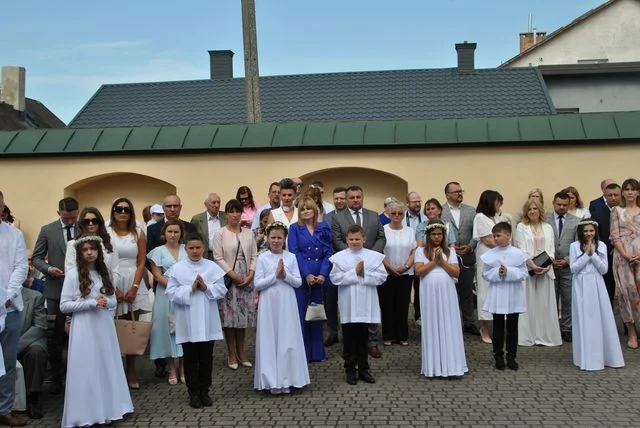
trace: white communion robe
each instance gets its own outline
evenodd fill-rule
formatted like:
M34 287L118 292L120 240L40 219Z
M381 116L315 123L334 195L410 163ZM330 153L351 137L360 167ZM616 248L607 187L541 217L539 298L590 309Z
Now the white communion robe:
M165 294L174 304L175 334L177 344L188 342L202 342L223 339L222 330L217 300L222 299L227 292L223 279L224 271L214 262L203 258L196 262L189 259L182 260L174 264L166 273L168 281ZM192 286L198 274L202 277L207 287L206 291L197 290L192 293Z
M523 251L515 247L509 245L505 247L495 247L481 256L483 264L482 278L489 282L489 286L483 308L487 313L498 314L525 313L527 309L524 288L524 282L528 275L528 271L526 266L527 256ZM507 268L507 273L503 278L499 274L499 269L502 264Z
M606 273L608 268L607 251L606 245L602 242L598 243L597 253L590 256L582 252L579 240L570 245L570 268L573 274L572 283L572 328L573 338L572 347L574 364L584 370L602 370L605 366L612 367L624 367L624 361L613 313L602 275Z
M348 248L333 255L329 259L333 264L330 276L331 282L338 286L338 303L341 323L362 323L375 324L381 322L380 307L376 287L384 283L387 277L387 273L383 264L384 254L366 249L355 251ZM355 267L360 260L364 261L364 276L357 275Z
M258 257L253 286L259 291L259 298L257 319L254 388L258 390L295 387L301 388L309 384L310 380L296 297L294 289L301 286L302 281L295 255L287 251L277 254L267 251ZM284 260L285 279L277 279L275 273L280 260Z

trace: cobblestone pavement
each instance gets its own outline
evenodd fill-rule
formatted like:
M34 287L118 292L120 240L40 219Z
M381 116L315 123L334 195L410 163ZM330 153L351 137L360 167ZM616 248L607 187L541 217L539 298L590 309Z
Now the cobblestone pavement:
M492 366L491 346L483 344L475 336L465 336L467 359L470 372L460 380L427 379L420 375L419 327L411 325L409 347L384 347L382 359L370 360L377 383L352 386L345 383L340 355L341 344L329 348L327 361L310 364L311 385L288 396L272 396L253 391L253 370L241 367L235 372L226 367L223 342L217 342L214 349L214 407L194 410L188 406L185 385L169 386L165 379L153 378L153 364L145 357L139 363L141 389L132 393L136 413L114 425L121 427L199 427L222 426L247 427L331 427L470 426L593 427L636 427L640 420L638 380L640 376L640 350L623 349L627 368L590 372L582 372L572 364L570 343L554 348L519 348L520 371L498 372ZM30 427L59 427L64 397L45 394L45 419L30 421ZM74 400L86 400L89 406L92 397L73 397ZM253 337L248 335L248 344L253 342Z

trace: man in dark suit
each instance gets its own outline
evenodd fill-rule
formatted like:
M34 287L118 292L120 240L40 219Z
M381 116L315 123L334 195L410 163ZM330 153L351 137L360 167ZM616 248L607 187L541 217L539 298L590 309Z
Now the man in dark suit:
M42 227L36 242L33 252L32 260L34 267L45 276L45 283L44 296L47 300L47 311L49 315L55 315L54 330L48 348L50 361L53 374L53 380L52 393L61 393L63 375L65 367L62 356L63 348L67 342L68 338L64 330L67 317L59 309L60 298L64 277L64 265L67 242L75 236L79 205L77 200L71 197L67 197L59 201L58 211L59 219Z
M348 228L356 223L363 227L365 239L364 247L371 250L383 253L386 242L384 230L377 213L371 210L363 208L363 202L364 198L362 188L358 186L350 186L347 190L346 196L347 202L347 209L335 214L332 219L333 244L334 252L340 251L348 248L346 241ZM381 353L378 346L379 326L372 323L369 328L369 353L374 358L381 358Z
M40 394L43 389L43 385L47 363L47 340L46 336L47 318L45 307L45 298L41 293L24 286L22 290L22 296L24 307L22 313L22 327L18 347L18 359L23 367L27 397L27 412L30 419L39 419L43 417L40 399Z
M589 205L589 210L590 212L597 208L601 208L606 206L605 196L604 198L605 189L611 184L615 184L615 180L611 179L606 179L601 182L601 190L603 194L603 196L597 198L591 201Z
M599 236L599 240L605 243L607 247L608 261L608 272L603 276L604 280L612 307L615 294L615 283L613 275L613 253L614 247L609 240L610 234L610 215L611 211L614 207L619 205L621 196L621 189L619 185L615 183L610 183L605 187L604 192L605 205L597 205L590 211L591 215L591 219L598 223Z
M227 224L226 214L220 211L221 200L219 195L211 192L204 201L204 203L206 210L192 217L191 222L201 236L204 240L205 248L205 258L213 261L213 254L212 250L213 242L213 238L216 231Z
M329 331L329 335L324 342L325 346L331 346L339 342L339 335L338 330L339 326L338 303L338 290L337 286L330 284L325 290L325 306L327 318L327 327ZM336 187L333 191L333 203L335 210L328 212L324 215L323 220L331 229L333 222L333 217L346 209L346 195L347 189L343 187Z
M176 195L169 195L164 198L162 206L165 214L165 218L151 225L147 228L147 254L152 250L157 247L164 245L162 238L162 229L166 221L171 220L178 220L182 223L182 227L184 235L197 232L195 225L180 219L181 209L182 207L180 198ZM156 377L164 377L166 374L164 359L157 359L153 361L156 365L155 374ZM147 262L147 268L150 268L148 261ZM155 289L155 283L153 288Z
M577 216L568 214L569 200L569 196L566 192L562 191L555 194L553 201L554 212L547 215L547 221L551 226L554 232L555 246L555 259L553 263L555 278L556 299L559 299L561 303L561 316L560 327L562 339L567 342L572 342L571 324L572 274L569 265L569 250L570 246L576 239L577 226L580 220Z
M463 331L473 335L480 336L480 332L475 324L474 309L474 298L473 289L475 265L476 261L474 249L475 245L473 238L473 224L477 209L469 205L463 203L464 192L459 182L448 182L444 190L447 202L442 206L441 221L450 224L455 236L455 250L459 261L460 271L457 288L459 303L463 324Z

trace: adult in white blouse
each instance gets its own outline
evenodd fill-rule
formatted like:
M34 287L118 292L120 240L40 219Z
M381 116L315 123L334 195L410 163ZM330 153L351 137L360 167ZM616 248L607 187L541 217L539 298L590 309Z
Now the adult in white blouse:
M389 346L394 342L404 346L408 345L408 311L414 275L413 267L416 242L413 229L404 222L406 206L402 202L394 201L388 204L388 212L392 221L383 227L386 239L384 250L385 257L383 262L388 274L387 280L378 288L382 321L382 337L384 346Z
M529 277L524 284L527 308L527 312L520 315L518 327L518 342L520 346L531 346L535 345L552 346L560 346L562 342L558 320L558 313L554 285L555 275L551 265L546 267L536 266L532 259L545 251L550 259L554 261L555 253L555 242L553 228L546 220L544 209L538 200L532 198L523 206L523 212L526 213L521 222L517 226L515 237L515 245L528 255L527 268L535 274Z
M279 221L289 227L292 223L296 223L298 220L298 209L293 205L296 198L296 192L298 188L293 180L288 178L280 180L280 199L281 205L279 208L271 210L268 223L270 224L275 221Z
M482 341L488 344L492 344L489 322L493 320L493 315L482 310L488 289L489 283L482 277L483 263L480 257L490 249L496 246L492 233L492 229L495 224L505 221L510 223L510 218L505 215L501 214L500 209L503 203L503 198L501 194L493 190L484 190L480 196L473 224L473 239L477 241L476 254L477 270L476 274L478 318L481 322L480 332Z
M563 191L569 195L569 204L568 213L577 217L581 219L587 219L591 217L590 211L585 207L577 189L572 186L567 186Z

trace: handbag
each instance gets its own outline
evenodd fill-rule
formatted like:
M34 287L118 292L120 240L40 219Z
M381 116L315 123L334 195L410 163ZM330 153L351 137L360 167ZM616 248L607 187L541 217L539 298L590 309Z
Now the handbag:
M116 331L121 355L126 355L139 356L143 355L148 344L152 323L150 322L135 320L131 305L129 305L129 313L132 319L122 319L118 318L118 311L116 311Z
M305 322L319 321L323 321L327 320L325 309L323 303L316 303L311 300L311 291L309 294L309 300L307 308L305 315Z
M549 255L544 251L532 258L532 262L537 266L543 268L550 266L553 262ZM536 271L532 270L528 270L530 276L534 276Z
M227 289L231 288L233 284L233 280L229 275L225 274L224 277L224 284ZM235 257L233 266L231 270L233 271L235 268L240 247L240 241L238 238L238 245Z

